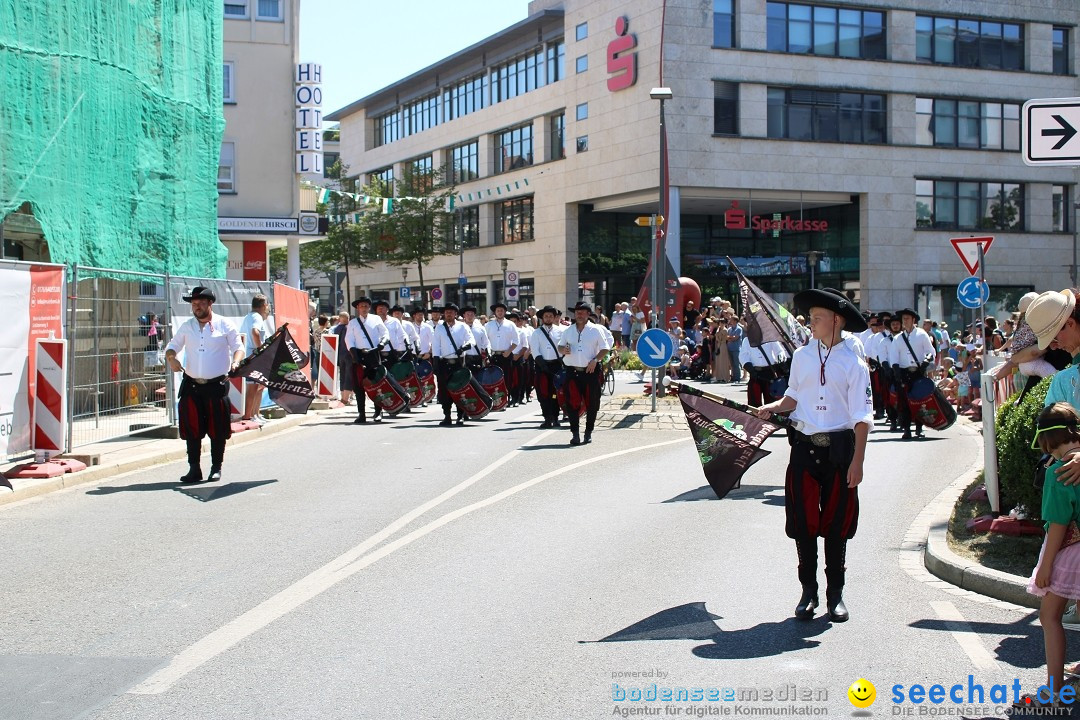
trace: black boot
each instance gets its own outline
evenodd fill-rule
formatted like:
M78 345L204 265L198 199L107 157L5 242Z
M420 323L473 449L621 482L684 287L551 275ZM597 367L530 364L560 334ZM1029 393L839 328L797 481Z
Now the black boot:
M201 454L201 439L189 439L186 441L187 449L187 457L189 465L188 473L180 478L180 483L197 483L203 480L200 462Z
M849 613L843 602L842 593L845 581L846 539L826 539L825 546L827 589L826 593L827 605L830 620L835 623L846 622L849 618Z
M445 413L443 420L438 425L444 427L449 427L453 425L453 422L449 413Z
M817 575L817 544L816 539L796 541L797 552L799 561L798 570L798 577L803 589L801 597L795 611L795 618L802 620L813 620L815 609L819 606Z

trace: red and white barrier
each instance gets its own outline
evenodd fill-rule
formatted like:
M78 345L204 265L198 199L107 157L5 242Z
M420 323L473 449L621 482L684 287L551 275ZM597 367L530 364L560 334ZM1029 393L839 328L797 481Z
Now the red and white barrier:
M236 378L229 378L229 391L230 413L232 416L241 417L245 416L245 379L241 377Z
M340 339L336 334L327 333L322 336L317 396L333 398L339 396L338 361L338 346Z
M45 462L54 455L61 453L64 449L67 417L67 404L66 341L58 339L40 339L36 340L35 368L36 388L33 418L33 447L38 462Z

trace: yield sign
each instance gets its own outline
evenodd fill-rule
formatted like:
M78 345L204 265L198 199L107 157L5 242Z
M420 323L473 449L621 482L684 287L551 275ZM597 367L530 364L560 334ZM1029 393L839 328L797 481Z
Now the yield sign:
M993 235L978 237L950 238L950 241L970 275L975 275L979 268L979 256L978 247L982 247L983 256L987 253L994 239Z

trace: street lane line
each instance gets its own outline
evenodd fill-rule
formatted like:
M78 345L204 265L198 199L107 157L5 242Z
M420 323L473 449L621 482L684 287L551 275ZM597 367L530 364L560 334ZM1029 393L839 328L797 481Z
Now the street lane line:
M355 547L195 643L173 658L170 663L130 690L128 694L159 694L168 690L184 676L301 605L394 551L462 516L511 496L538 483L584 466L630 453L686 441L688 437L614 452L577 462L520 484L486 499L452 512L369 554L370 549L425 512L465 489L521 453L525 447L538 443L556 431L552 430L542 434L499 459L450 490L411 511Z
M930 604L939 618L944 621L950 633L978 670L986 671L991 674L1001 674L1001 669L996 659L986 648L981 641L978 634L974 631L958 609L951 601L931 601Z

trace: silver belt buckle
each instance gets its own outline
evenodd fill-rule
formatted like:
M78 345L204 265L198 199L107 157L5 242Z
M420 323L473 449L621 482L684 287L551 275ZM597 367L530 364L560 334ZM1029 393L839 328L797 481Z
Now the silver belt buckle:
M819 447L827 447L831 445L831 437L829 433L816 433L811 435L810 436L810 440L813 445Z
M191 378L198 384L203 385L208 383L208 379L196 378Z

